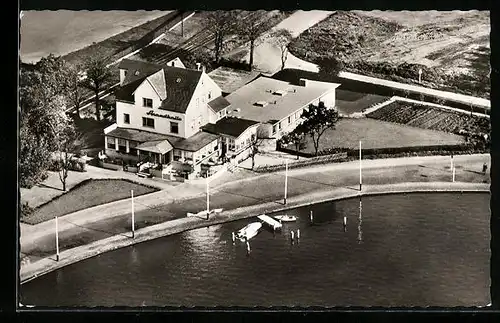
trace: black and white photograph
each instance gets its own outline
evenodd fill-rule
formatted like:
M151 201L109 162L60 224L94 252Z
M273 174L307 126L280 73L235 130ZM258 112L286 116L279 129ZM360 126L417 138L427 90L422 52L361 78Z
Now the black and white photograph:
M18 154L19 211L18 216L18 309L97 307L304 307L334 308L359 307L457 307L490 308L490 239L491 130L490 115L490 12L485 10L242 10L25 10L19 7Z

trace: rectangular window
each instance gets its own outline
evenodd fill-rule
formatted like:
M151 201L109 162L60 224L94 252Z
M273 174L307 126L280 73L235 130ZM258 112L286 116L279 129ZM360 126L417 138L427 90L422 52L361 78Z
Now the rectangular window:
M193 153L191 152L185 151L185 160L192 161L193 159Z
M273 133L274 135L277 131L277 125L273 125Z
M173 133L178 134L179 132L179 127L177 122L170 122L170 132Z
M153 106L153 100L149 98L143 98L143 106L145 107L152 108Z
M150 118L143 117L142 119L143 121L143 125L144 127L153 128L155 127L154 119Z
M130 115L125 113L124 116L124 123L126 124L130 124Z
M208 94L208 98L210 101L211 97L211 91L209 91Z
M107 137L107 148L111 149L115 149L115 138L111 137Z
M290 125L291 121L291 116L289 116L288 118L288 122Z
M175 149L173 153L173 156L175 161L179 161L181 158L181 152L182 151Z
M278 129L281 130L281 122L279 122L278 125Z

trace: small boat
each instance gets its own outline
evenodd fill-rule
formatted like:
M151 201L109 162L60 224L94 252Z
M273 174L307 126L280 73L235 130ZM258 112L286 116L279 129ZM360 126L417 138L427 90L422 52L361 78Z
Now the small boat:
M257 235L258 232L262 226L263 225L259 222L253 222L241 229L236 233L236 237L241 241L244 242L245 240L249 240Z
M276 219L282 222L293 222L297 220L298 219L294 216L286 215L278 215L280 216L275 216Z

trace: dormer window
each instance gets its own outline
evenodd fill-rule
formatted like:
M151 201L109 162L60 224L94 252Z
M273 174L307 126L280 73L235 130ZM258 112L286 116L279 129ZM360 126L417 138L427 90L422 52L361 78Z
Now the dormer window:
M145 107L152 108L153 106L153 100L149 98L143 98L143 106Z
M139 70L136 70L134 74L136 76L138 76L140 74Z

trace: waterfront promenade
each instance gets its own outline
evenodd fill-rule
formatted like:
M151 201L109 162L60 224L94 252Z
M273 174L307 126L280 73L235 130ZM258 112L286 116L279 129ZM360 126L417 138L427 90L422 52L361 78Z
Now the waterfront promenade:
M67 219L74 227L67 226L59 233L61 250L60 261L55 262L54 224L52 220L33 226L21 233L21 252L31 260L21 267L21 280L25 280L100 253L136 243L202 226L230 221L260 214L334 199L345 198L359 195L359 161L340 164L331 164L290 170L288 174L288 194L287 205L283 205L284 187L284 172L257 174L243 169L234 173L228 173L212 182L210 198L211 208L224 208L224 212L207 220L195 218L187 218L184 212L201 210L205 207L206 199L204 192L204 184L191 185L189 188L158 192L136 198L136 237L132 240L130 229L130 201L119 201L70 214L60 218L61 222ZM490 155L456 155L453 162L457 168L455 183L451 183L450 156L442 156L400 158L363 161L363 194L372 194L420 191L489 191L489 172L484 176L480 171L484 162L489 165Z

